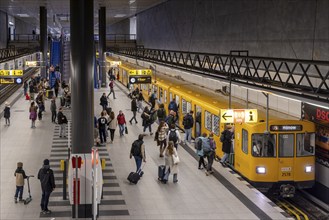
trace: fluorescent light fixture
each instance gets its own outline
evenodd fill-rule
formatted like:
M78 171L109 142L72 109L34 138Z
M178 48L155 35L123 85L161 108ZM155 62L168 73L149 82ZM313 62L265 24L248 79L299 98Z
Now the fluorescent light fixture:
M130 0L129 3L130 4L132 4L136 2L136 0Z
M27 14L17 14L17 16L22 17L31 17Z
M305 172L308 173L312 172L312 166L306 166L305 168Z
M265 174L266 172L266 168L264 167L256 167L256 173L261 174Z
M9 20L9 25L14 25L14 23L10 21Z
M117 14L113 17L117 18L121 18L126 16L126 14Z

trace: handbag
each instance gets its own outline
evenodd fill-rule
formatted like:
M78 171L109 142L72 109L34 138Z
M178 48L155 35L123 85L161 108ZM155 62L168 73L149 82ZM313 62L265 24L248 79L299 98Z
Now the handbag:
M159 133L157 130L155 133L154 141L158 141Z
M179 155L174 155L173 153L172 158L173 156L173 162L175 165L179 163L180 161L179 157L177 156Z
M125 129L125 134L128 134L128 130L126 126Z

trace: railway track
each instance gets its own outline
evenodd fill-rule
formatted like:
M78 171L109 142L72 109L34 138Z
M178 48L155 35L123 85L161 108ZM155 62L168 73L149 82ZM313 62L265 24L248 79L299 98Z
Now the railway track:
M9 97L21 87L21 85L15 84L11 84L7 85L0 85L0 105L4 103ZM33 74L35 74L38 69L37 67L33 68L29 68L25 70L24 71L23 78L23 82L27 81Z
M329 218L329 213L323 210L313 202L306 198L300 193L299 194L298 190L293 198L271 198L278 206L284 210L295 219L298 220L328 220Z

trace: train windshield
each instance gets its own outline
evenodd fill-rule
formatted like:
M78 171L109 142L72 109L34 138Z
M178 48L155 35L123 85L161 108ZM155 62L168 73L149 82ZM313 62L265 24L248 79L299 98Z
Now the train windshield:
M294 134L279 134L279 146L278 144L279 152L279 157L293 157L294 155Z
M275 149L276 143L276 135L274 134L252 134L252 155L255 157L276 157L276 147Z
M299 133L301 134L297 134L297 141L296 145L297 149L297 156L301 157L304 156L313 156L315 152L315 133Z

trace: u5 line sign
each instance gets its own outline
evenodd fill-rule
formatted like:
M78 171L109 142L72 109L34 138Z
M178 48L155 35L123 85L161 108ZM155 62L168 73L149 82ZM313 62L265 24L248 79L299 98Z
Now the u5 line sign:
M254 123L258 121L258 113L257 109L222 109L221 112L221 120L220 118L221 123Z

